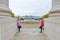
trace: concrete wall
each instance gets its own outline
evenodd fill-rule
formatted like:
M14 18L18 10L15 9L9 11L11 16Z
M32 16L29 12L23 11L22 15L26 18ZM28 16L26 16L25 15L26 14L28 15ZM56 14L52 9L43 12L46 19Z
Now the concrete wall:
M0 17L0 30L1 40L7 40L11 39L16 32L17 32L16 19L15 18L7 17L5 19L5 16L3 20L3 17Z
M16 23L16 19L11 17L11 11L9 7L9 0L0 0L0 40L8 40L12 38L12 37L17 31Z
M50 39L51 40L60 40L60 0L52 0L52 10L51 8L49 18L45 19L45 32L48 36Z
M60 24L59 23L55 23L58 21L55 22L50 19L45 19L45 33L48 37L50 40L60 40Z
M0 2L1 4L9 6L9 3L8 5L9 1L10 0L0 0Z
M52 9L50 10L51 12L56 11L60 11L60 0L52 0Z

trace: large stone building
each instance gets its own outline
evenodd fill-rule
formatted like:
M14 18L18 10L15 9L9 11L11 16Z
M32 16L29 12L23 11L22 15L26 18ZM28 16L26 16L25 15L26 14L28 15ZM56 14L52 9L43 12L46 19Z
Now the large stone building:
M52 0L52 8L50 12L49 18L45 19L45 28L46 32L45 32L48 36L50 39L51 40L60 40L60 0Z
M9 0L0 0L0 40L9 40L12 36L12 34L13 36L16 31L16 19L11 17L11 10L9 8Z
M52 21L56 23L59 23L60 25L60 0L52 0L52 8L50 12L50 15L49 15Z
M11 14L10 8L9 10L8 0L0 0L0 16L10 16L11 15L10 12Z

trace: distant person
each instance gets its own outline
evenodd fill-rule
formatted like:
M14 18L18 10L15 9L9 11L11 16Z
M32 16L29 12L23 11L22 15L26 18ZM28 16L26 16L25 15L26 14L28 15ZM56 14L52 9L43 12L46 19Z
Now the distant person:
M18 31L20 32L21 24L21 20L20 22L19 16L16 22L17 22Z
M40 33L42 33L43 30L44 32L44 20L43 17L39 24L41 26L39 28L41 29Z

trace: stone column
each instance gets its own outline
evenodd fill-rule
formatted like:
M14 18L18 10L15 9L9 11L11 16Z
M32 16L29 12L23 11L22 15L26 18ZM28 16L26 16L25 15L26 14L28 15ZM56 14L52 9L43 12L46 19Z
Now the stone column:
M52 9L51 9L49 17L50 17L53 22L58 23L60 24L60 0L52 0Z
M8 0L0 0L0 16L11 16L10 12L11 14L11 12L9 8L9 7L8 3L9 5Z
M16 29L16 18L12 18L11 15L11 10L9 8L9 0L0 0L0 39L3 40L8 40L15 34L17 30Z
M52 0L52 8L50 12L49 18L45 19L45 32L48 36L50 39L51 40L60 40L60 0Z

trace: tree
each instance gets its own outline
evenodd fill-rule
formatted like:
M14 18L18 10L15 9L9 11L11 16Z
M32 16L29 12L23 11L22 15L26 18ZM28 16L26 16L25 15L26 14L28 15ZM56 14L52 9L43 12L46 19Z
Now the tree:
M14 13L11 13L11 17L14 17Z
M46 14L45 16L44 14L42 18L48 18L49 16L49 14Z
M24 18L19 19L22 20L24 20Z
M14 18L18 18L18 16L14 16Z

